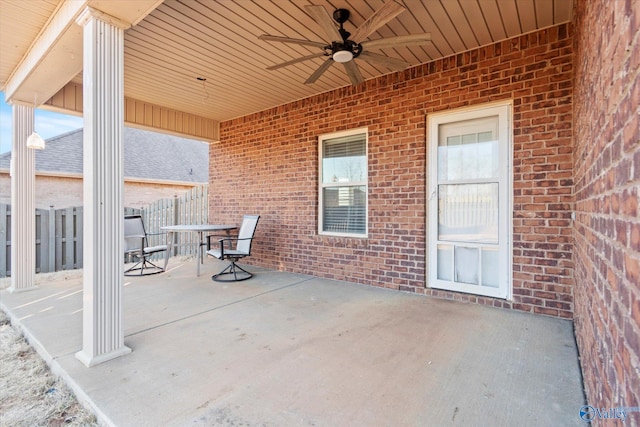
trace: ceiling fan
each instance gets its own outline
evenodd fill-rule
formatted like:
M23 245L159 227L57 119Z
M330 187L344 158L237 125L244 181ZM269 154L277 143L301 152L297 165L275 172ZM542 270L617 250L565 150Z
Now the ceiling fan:
M333 21L325 8L319 5L308 5L304 8L326 33L330 42L315 41L268 35L260 35L259 40L305 45L320 48L321 52L298 58L282 63L267 67L268 70L274 70L300 62L324 56L329 57L304 83L312 85L335 62L342 63L353 86L362 83L364 79L357 64L352 60L356 58L381 65L394 71L405 69L411 65L405 61L371 52L371 50L425 44L431 40L430 33L398 36L373 40L364 40L370 35L405 10L403 6L394 1L388 1L364 22L352 33L344 29L344 23L350 18L350 12L346 9L338 9L333 12Z

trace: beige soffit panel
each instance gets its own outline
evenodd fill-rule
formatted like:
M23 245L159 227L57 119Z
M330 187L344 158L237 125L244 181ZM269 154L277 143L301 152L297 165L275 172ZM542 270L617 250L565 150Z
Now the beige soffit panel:
M23 0L2 0L0 7L0 44L1 48L0 61L0 90L4 90L4 85L10 77L42 29L59 6L61 0L50 0L34 2L29 2L27 8Z
M112 0L63 1L47 22L5 84L4 91L7 100L26 102L38 105L51 97L68 82L82 71L83 51L83 30L76 20L89 6L119 21L136 24L162 2L162 0L138 0L134 1ZM30 2L24 2L26 7Z
M6 100L20 101L37 104L47 99L68 81L82 70L82 30L75 22L76 17L88 5L87 1L63 2L51 17L31 45L28 51L10 77L4 87Z
M317 57L274 70L267 70L269 66L318 53L320 48L259 40L262 34L327 42L325 33L303 7L307 4L322 5L330 13L338 6L349 8L351 16L344 28L352 32L385 3L381 0L351 0L337 3L326 0L206 0L165 0L160 4L153 0L93 0L90 4L116 17L121 7L126 13L149 14L125 31L124 48L124 93L126 98L222 122L349 85L349 81L342 67L333 65L312 85L303 83L326 59ZM407 9L368 37L369 41L392 37L429 32L432 40L426 45L382 48L374 52L415 66L560 24L573 20L573 0L395 0ZM51 13L53 0L20 1L23 12L16 6L0 9L0 24L33 16L40 27L45 24L44 14ZM17 50L23 51L30 44L10 37L5 26L0 29L0 40L14 40L19 47L9 55L0 55L0 78L6 79L5 71L17 67ZM358 58L357 62L365 81L392 72L384 66ZM25 38L34 39L34 27L26 26ZM82 75L79 71L70 81L82 84ZM33 97L26 93L24 101L33 103ZM56 85L53 95L68 82ZM15 5L14 0L0 0Z

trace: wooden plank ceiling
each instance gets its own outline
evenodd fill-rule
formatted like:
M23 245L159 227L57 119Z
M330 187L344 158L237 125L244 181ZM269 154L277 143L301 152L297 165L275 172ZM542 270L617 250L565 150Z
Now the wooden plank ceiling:
M30 2L26 8L23 0L0 0L0 89L4 89L5 84L30 48L34 40L38 35L58 6L61 0L47 0Z
M352 15L344 27L352 32L384 4L382 0L167 0L140 22L125 33L125 96L130 98L222 121L351 84L342 66L334 64L313 84L305 86L304 82L326 58L317 58L268 72L266 67L318 52L318 47L263 41L257 38L262 34L320 41L329 41L319 25L307 14L304 6L310 4L323 5L330 14L337 8L347 8ZM385 49L375 52L417 65L525 33L572 20L572 0L396 0L408 9L371 35L368 40L395 36L430 32L433 40L426 45ZM386 68L357 59L364 78L368 79L391 72ZM0 69L3 84L6 79L6 69ZM43 2L43 6L52 7L50 2ZM73 81L82 82L80 75Z

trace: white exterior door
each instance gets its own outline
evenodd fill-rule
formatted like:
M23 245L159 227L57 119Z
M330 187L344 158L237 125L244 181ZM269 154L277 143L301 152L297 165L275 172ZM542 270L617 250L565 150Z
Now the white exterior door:
M511 104L503 104L431 115L428 120L429 144L429 175L428 219L429 287L501 298L511 298L511 210L512 205L510 188L511 162Z

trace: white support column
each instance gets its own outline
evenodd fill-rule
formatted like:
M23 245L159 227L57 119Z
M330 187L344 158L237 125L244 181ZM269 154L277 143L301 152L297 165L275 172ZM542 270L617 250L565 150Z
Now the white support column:
M83 203L84 207L83 298L83 349L75 355L81 362L90 367L128 353L132 350L124 345L123 308L123 207L123 117L124 107L123 84L123 50L124 30L128 25L98 11L88 8L77 21L83 28L83 101L84 107L83 174L84 182Z
M8 292L19 292L35 288L35 270L36 260L35 241L35 154L34 150L27 148L27 139L34 130L34 107L15 103L12 107L13 124L11 170L11 285Z

